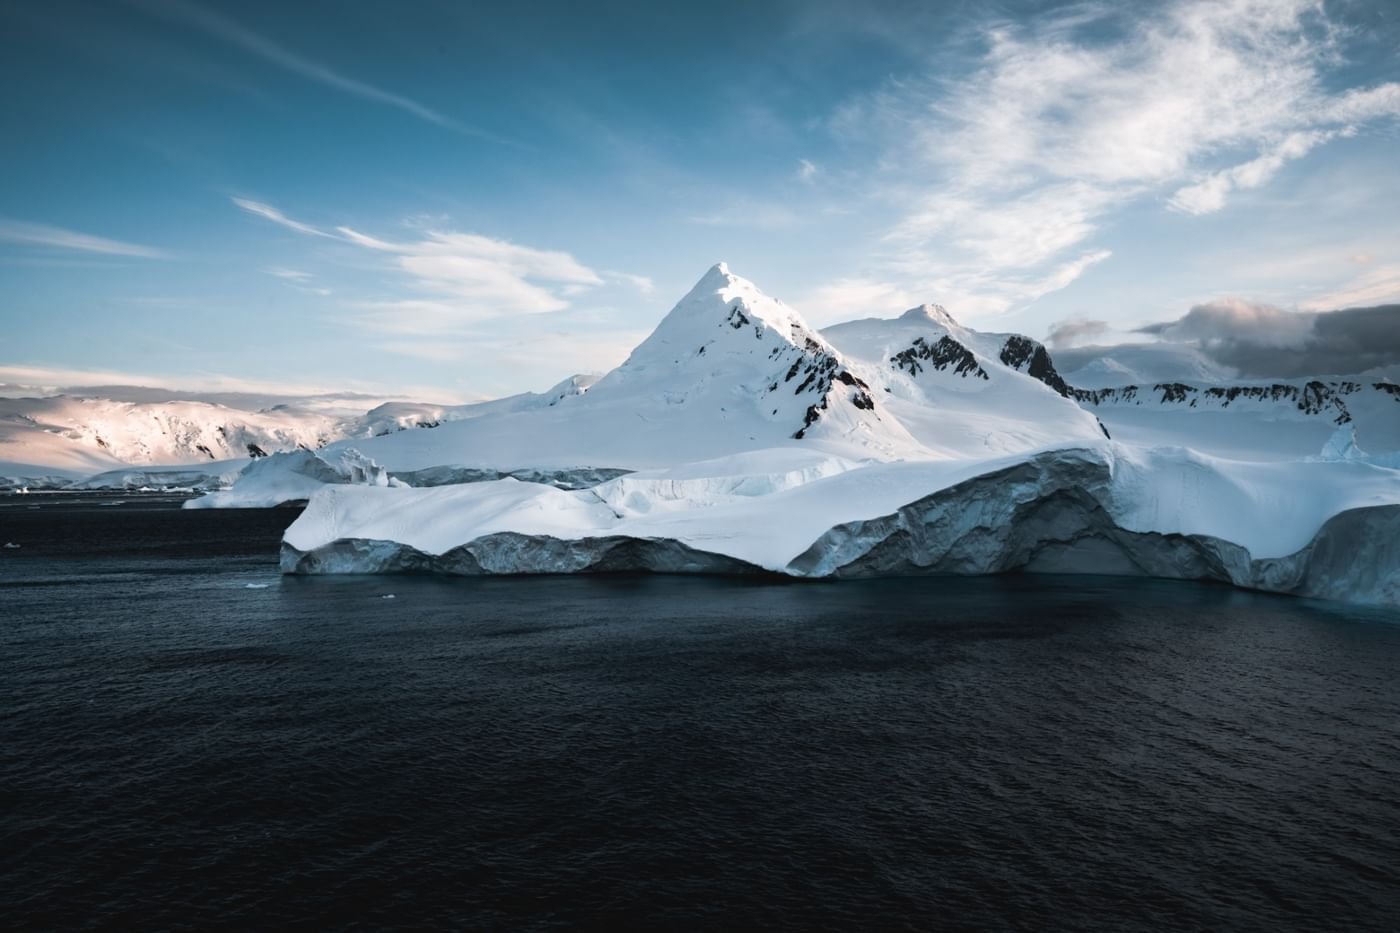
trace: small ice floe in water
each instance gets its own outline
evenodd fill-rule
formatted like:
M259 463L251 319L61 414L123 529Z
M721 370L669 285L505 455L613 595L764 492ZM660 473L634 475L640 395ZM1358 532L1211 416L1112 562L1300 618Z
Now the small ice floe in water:
M17 549L21 547L21 545L11 542L6 542L3 547L6 549Z
M265 589L270 587L270 584L266 583L246 583L244 588L251 589Z
M380 599L385 600L389 600L396 599L396 594L386 594L381 596L380 595Z

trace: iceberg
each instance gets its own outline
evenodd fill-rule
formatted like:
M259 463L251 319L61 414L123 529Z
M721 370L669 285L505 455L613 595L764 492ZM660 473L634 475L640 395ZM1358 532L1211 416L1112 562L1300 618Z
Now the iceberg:
M242 470L231 488L212 492L182 504L185 509L228 508L267 508L306 500L316 491L327 485L354 485L383 488L407 486L402 481L392 477L379 465L353 448L344 448L332 454L319 454L306 450L276 454L254 460Z
M804 579L919 574L987 574L1013 571L1118 574L1221 581L1245 588L1400 606L1400 472L1357 462L1241 463L1168 448L1145 452L1105 441L1094 447L1057 449L983 464L809 462L794 470L789 451L760 452L677 469L630 475L590 489L570 491L512 480L425 489L337 485L319 490L283 538L282 569L288 573L430 572L461 575L635 571L690 573L768 573Z

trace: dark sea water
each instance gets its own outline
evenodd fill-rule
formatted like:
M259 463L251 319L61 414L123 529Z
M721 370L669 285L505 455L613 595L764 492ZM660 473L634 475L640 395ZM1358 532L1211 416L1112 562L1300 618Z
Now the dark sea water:
M807 585L670 577L492 579L366 578L281 579L275 545L292 512L176 512L172 502L91 498L67 505L0 499L0 571L0 928L449 928L453 929L690 928L1394 930L1400 922L1400 628L1389 615L1206 586L1101 578L930 579Z

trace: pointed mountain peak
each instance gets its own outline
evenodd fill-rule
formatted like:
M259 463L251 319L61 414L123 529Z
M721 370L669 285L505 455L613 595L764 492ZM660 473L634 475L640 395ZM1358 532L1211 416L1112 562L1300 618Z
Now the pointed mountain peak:
M710 319L716 324L728 319L738 309L744 309L738 316L746 318L757 318L774 327L785 331L795 323L807 331L807 327L794 311L779 301L768 296L754 283L731 272L726 263L720 262L711 267L680 301L660 324L658 331L671 329L680 326L688 327Z
M958 323L946 309L940 305L934 304L924 304L904 312L901 316L901 320L910 321L930 321L945 327L959 327Z
M682 304L694 298L699 298L711 295L741 283L751 289L757 291L756 287L751 283L731 273L726 262L718 262L709 268L682 300Z
M753 283L731 272L725 263L716 263L658 324L649 337L636 347L622 369L629 370L644 366L668 364L674 366L684 359L703 356L704 367L711 368L722 347L746 355L757 352L763 355L779 353L778 346L803 348L803 352L831 350L824 339L807 325L797 312L780 301L765 294Z

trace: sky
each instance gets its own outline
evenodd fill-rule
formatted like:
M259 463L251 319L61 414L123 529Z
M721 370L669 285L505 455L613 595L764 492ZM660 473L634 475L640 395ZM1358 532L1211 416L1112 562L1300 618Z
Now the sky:
M694 3L218 2L184 0L0 3L0 383L55 385L132 383L228 391L385 393L452 402L544 388L572 373L616 366L713 262L722 261L820 326L936 302L974 328L1101 341L1142 333L1165 339L1200 308L1247 309L1260 328L1289 327L1289 315L1400 301L1400 15L1393 0L1183 0L1163 3L783 2Z

